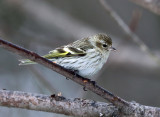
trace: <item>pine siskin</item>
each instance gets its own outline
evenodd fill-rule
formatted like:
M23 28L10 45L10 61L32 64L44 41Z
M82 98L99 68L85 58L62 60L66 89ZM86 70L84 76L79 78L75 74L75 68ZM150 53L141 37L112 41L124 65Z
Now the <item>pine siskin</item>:
M116 49L112 47L112 41L110 37L105 34L99 34L92 36L78 40L70 44L56 48L56 49L49 52L49 54L43 56L43 57L48 59L59 65L63 66L63 67L71 70L76 71L76 73L84 77L88 77L87 78L97 73L102 67L107 60L111 50L116 50ZM32 64L36 64L36 63L27 59L23 59L25 60L19 60L22 62L18 65L25 65Z

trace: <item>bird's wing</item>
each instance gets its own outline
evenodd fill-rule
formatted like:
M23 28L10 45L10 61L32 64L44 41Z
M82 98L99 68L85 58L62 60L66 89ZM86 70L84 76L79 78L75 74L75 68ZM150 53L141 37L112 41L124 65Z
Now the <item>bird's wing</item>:
M80 48L71 47L63 46L65 47L61 47L56 49L49 52L49 54L42 56L45 58L50 59L60 57L67 57L78 56L82 56L86 55L86 52Z

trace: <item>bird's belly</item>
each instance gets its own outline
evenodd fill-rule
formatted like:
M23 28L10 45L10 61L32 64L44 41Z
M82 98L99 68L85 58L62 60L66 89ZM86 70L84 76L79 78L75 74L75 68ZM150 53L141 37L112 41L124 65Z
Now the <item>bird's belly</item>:
M58 60L54 60L56 63L64 67L65 68L73 70L76 70L79 75L87 78L95 74L102 68L103 64L101 61L101 58L98 56L97 56L93 59L92 57L92 59L85 57L76 57L78 58L74 57L62 58L61 59L59 58Z
M93 68L88 68L80 70L78 72L79 75L87 78L94 75L95 74L101 69L97 68L99 69L95 68L91 67Z

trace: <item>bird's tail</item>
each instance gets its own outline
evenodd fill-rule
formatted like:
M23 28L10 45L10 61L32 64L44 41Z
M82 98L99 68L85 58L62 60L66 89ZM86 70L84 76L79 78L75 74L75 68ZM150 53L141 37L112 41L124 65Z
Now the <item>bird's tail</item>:
M20 61L20 64L18 65L26 65L33 64L37 64L37 63L32 61L28 59L23 59L18 61Z

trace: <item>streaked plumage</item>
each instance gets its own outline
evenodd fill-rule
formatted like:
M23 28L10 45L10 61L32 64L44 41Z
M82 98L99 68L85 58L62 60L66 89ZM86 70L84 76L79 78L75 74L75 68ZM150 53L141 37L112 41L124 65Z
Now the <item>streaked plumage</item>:
M110 52L111 50L115 50L112 46L112 41L110 37L105 34L99 34L92 36L78 40L70 44L56 48L56 49L49 52L49 54L42 56L64 67L78 72L76 73L84 77L89 77L97 73L102 67L107 60ZM21 61L20 65L36 64L33 62L27 59L23 60L19 60Z

